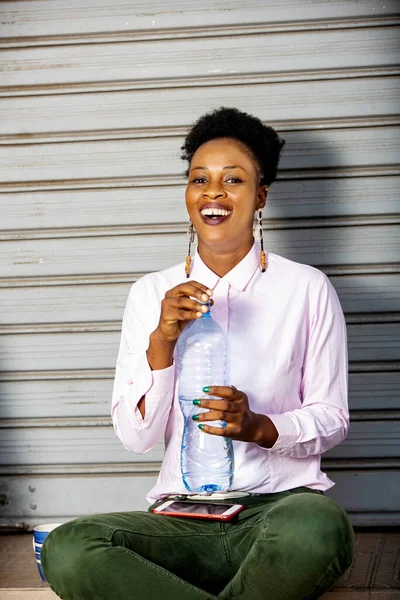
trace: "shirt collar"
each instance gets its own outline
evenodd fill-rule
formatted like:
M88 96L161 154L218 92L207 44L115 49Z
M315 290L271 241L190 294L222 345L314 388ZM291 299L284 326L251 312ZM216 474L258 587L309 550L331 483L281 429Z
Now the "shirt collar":
M251 249L245 257L232 269L223 277L221 278L209 268L202 260L197 250L194 257L191 272L191 279L195 280L213 290L221 279L227 281L233 287L239 291L243 291L253 276L256 270L260 265L260 250L255 242Z

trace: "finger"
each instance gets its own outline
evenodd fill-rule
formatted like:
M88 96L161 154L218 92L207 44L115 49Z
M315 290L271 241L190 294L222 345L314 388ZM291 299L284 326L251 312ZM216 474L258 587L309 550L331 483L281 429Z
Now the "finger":
M202 310L198 308L194 310L189 310L184 308L180 308L176 306L170 306L165 308L162 314L163 320L168 324L174 323L178 321L189 321L201 318L203 314Z
M207 386L203 388L203 392L210 395L228 399L233 400L237 400L243 397L243 392L241 392L234 386Z
M208 312L209 308L206 304L202 303L195 299L191 297L189 298L185 296L178 296L180 297L175 297L168 300L170 302L175 306L195 310L195 309L199 310L204 309L203 312Z
M202 313L206 313L210 311L208 306L190 298L184 296L180 296L180 297L168 299L167 302L171 303L171 306L177 309L181 309L201 312Z
M171 297L162 299L162 304L161 311L163 320L168 323L172 323L178 321L186 321L200 318L205 313L209 311L209 307L187 297Z
M193 402L197 406L215 411L224 411L230 413L236 413L241 410L239 402L233 402L230 400L218 400L212 399L202 398Z
M213 293L212 290L200 283L195 281L191 281L179 285L166 292L165 297L171 297L184 296L196 298L202 302L208 302Z
M203 432L208 433L214 435L226 437L229 437L225 427L215 427L202 423L198 426Z
M226 411L218 410L211 410L213 411L202 412L196 415L193 415L192 418L195 421L201 422L206 421L225 421L225 427L227 423L231 421L232 417L232 413Z

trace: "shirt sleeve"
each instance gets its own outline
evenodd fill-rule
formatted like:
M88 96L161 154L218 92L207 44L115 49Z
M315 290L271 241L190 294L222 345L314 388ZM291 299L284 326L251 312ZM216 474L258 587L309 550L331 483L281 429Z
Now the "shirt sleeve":
M311 320L307 346L303 366L300 393L302 401L302 407L286 413L269 415L279 434L278 438L270 452L277 454L300 458L312 455L320 455L340 443L347 435L349 425L348 396L348 361L346 325L342 309L335 290L327 277L322 274L322 283L319 287L313 315Z
M146 354L149 344L149 339L152 329L145 325L135 302L148 309L150 302L142 298L134 283L126 304L123 318L120 344L116 367L113 391L111 414L114 428L117 435L126 448L136 453L141 454L151 450L164 434L168 419L174 393L174 365L162 370L152 371L148 363ZM143 420L137 405L142 396L146 396L145 405L145 416Z

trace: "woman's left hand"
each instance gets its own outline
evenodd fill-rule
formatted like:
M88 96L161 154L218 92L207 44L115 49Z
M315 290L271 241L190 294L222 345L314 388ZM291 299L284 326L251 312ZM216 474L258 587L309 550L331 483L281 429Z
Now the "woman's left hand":
M199 414L196 422L202 425L201 429L205 432L210 434L228 437L234 440L249 442L253 442L267 448L272 447L278 437L278 433L272 421L265 415L255 413L250 410L247 395L243 392L239 391L235 386L214 386L207 388L203 388L205 393L221 398L221 400L202 398L194 403L202 408L209 409L209 412L203 412ZM226 427L214 427L206 424L206 421L215 421L217 420L226 421Z

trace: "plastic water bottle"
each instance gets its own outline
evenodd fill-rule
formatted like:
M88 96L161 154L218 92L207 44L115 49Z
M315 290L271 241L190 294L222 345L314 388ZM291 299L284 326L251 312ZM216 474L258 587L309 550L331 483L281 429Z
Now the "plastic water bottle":
M204 492L227 491L232 483L234 467L234 457L232 439L207 433L198 428L198 421L193 421L192 416L210 410L193 405L193 400L204 397L216 398L202 392L203 387L215 385L227 385L227 339L219 326L211 317L211 312L203 314L201 318L194 321L185 328L178 339L177 349L178 353L179 399L184 418L184 429L181 450L181 468L184 485L190 491L199 493ZM223 426L223 421L207 421L206 424L213 426Z

